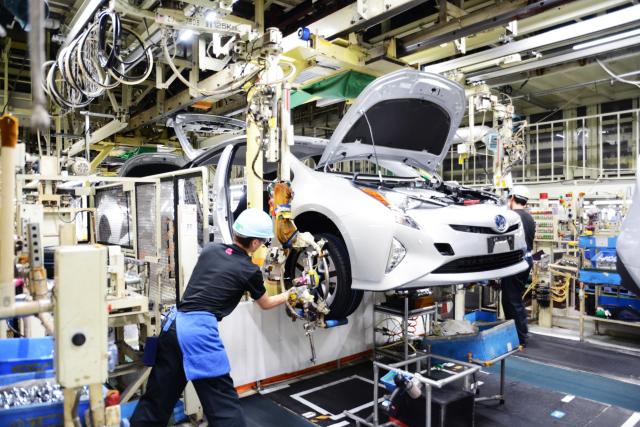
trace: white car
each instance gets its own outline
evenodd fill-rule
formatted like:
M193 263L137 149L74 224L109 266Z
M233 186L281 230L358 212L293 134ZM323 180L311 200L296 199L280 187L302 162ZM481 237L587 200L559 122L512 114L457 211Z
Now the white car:
M322 291L331 309L330 318L344 318L359 306L363 290L384 291L401 288L420 288L495 279L515 274L529 267L524 259L526 245L519 215L504 208L495 194L443 182L435 172L447 153L464 113L466 103L463 87L438 75L412 70L402 70L374 80L361 94L347 112L329 141L312 138L296 138L291 157L293 198L292 209L298 227L326 240L330 255ZM220 240L231 241L231 223L246 206L246 194L241 181L230 179L234 166L241 168L245 164L246 142L244 136L236 136L219 143L201 153L187 167L211 165L215 168L213 199L214 225ZM181 115L175 121L175 127L206 120L202 115ZM301 254L293 254L288 263L290 277L303 266ZM186 152L194 153L183 131L177 130ZM376 170L372 173L347 170L364 164ZM275 178L275 168L265 164L265 178ZM317 162L315 169L307 166L309 158Z

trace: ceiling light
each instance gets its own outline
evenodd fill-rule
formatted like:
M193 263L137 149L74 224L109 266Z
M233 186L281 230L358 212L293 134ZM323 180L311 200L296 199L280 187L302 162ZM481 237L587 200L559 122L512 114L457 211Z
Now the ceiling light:
M622 39L640 34L640 29L636 29L629 31L625 32L598 39L583 43L577 44L573 46L573 50L578 50L587 48L598 45Z
M191 41L194 35L194 31L189 29L185 29L185 30L180 31L178 38L179 43L180 42L186 42Z
M205 21L208 23L213 23L218 17L218 15L216 11L212 10L208 10L205 14Z

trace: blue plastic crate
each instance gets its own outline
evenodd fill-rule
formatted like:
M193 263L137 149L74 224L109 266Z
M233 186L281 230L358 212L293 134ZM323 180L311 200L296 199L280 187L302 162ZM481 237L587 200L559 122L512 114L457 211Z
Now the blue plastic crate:
M613 271L598 271L582 269L579 272L579 280L584 283L606 284L611 285L620 285L621 281L621 278L619 274Z
M0 426L36 426L40 427L57 426L62 426L64 423L63 410L64 410L62 402L51 404L41 404L5 409L0 409ZM170 422L170 425L184 421L187 417L184 413L184 404L180 399L174 408ZM121 415L122 419L128 419L132 416L138 402L137 400L121 405ZM78 409L78 415L84 427L84 413L89 407L89 400L85 399L80 401Z
M32 380L41 379L51 378L55 377L55 370L47 370L45 371L27 372L23 373L13 374L0 375L0 387L8 386L9 385L20 382Z
M497 316L495 312L492 311L476 310L465 314L464 319L472 323L477 322L493 322L497 321Z
M463 361L467 361L471 358L482 363L488 362L515 349L519 346L519 342L514 320L509 320L494 326L488 327L473 335L462 335L446 337L427 337L422 341L425 349L428 345L432 354L444 356L457 360Z
M640 299L635 298L631 297L621 297L605 295L599 295L598 305L610 305L619 307L630 306L636 309L636 310L640 310Z
M608 237L590 236L579 236L579 247L584 248L611 248L615 249L617 241L617 236Z
M52 337L43 337L41 338L18 338L4 339L0 340L0 375L9 374L15 374L31 372L39 372L53 369L53 363L54 343Z
M0 409L0 426L60 426L64 425L63 408L63 403L60 402L52 404L45 404L47 403L4 409ZM83 414L89 407L89 399L80 400L78 407L78 414L81 420L85 420Z

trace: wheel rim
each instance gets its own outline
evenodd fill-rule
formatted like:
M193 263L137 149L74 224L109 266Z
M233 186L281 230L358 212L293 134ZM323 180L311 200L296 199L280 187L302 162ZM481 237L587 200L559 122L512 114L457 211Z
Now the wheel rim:
M336 296L338 287L338 280L336 267L330 253L322 258L318 264L318 256L308 255L305 251L298 253L295 263L295 272L294 277L299 277L303 272L311 267L315 267L320 279L320 291L326 303L330 308Z

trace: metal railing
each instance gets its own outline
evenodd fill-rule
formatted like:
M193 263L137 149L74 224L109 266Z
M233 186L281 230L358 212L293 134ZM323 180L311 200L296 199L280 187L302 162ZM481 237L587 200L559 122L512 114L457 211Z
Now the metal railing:
M515 166L512 172L515 183L531 183L548 182L571 179L623 178L633 176L636 172L636 159L640 153L640 108L555 120L530 124L526 132L527 155L524 162ZM451 150L442 165L441 173L446 180L454 180L467 185L476 185L491 184L493 153L483 148L459 166L455 145Z

